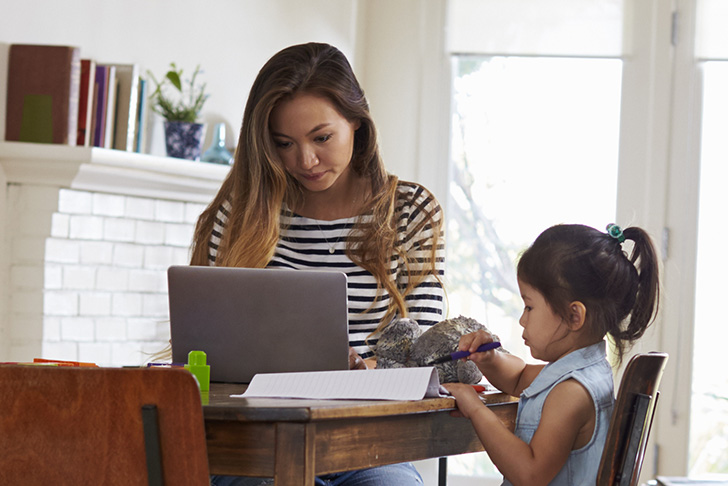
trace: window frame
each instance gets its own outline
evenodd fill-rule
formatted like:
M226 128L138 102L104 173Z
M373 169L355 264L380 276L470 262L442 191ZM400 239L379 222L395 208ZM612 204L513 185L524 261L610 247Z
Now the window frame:
M699 196L700 120L701 78L694 54L696 0L629 1L624 30L626 53L624 57L620 133L617 221L623 225L641 225L654 236L663 258L661 311L656 323L631 352L658 350L668 352L670 357L661 387L662 399L657 409L650 445L643 467L643 480L659 475L685 476L688 469L688 440L674 441L673 437L689 437L693 347L694 302L697 244L697 220ZM438 53L423 60L420 99L423 110L419 119L419 141L415 170L418 180L432 189L442 203L446 205L449 182L449 142L441 135L450 133L451 64L441 36L422 37L424 52ZM444 0L440 9L431 9L422 25L446 26ZM443 104L431 100L449 100Z

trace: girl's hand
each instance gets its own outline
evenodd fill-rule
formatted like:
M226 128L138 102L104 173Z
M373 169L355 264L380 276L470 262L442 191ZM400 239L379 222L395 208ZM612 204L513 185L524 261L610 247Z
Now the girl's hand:
M475 352L479 346L494 341L493 335L489 332L481 329L481 330L461 336L458 349L461 351L470 351L472 354L462 360L472 360L480 369L480 366L486 364L494 355L495 350L493 350L482 352Z
M485 407L472 385L460 383L444 383L442 386L450 392L456 400L458 410L450 413L453 416L459 416L469 418L479 410Z

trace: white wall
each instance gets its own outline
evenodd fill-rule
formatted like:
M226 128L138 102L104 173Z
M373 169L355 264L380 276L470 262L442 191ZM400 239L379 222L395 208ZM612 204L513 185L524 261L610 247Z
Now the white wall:
M8 46L12 43L60 44L80 46L82 57L95 59L99 62L138 63L142 72L163 73L171 61L189 70L201 63L210 97L202 112L203 121L212 124L223 121L227 126L227 146L235 145L248 92L260 67L274 53L289 45L311 41L327 42L337 46L348 56L367 95L379 132L382 151L388 169L403 178L425 183L444 204L446 192L449 106L447 93L449 80L444 45L444 0L268 0L264 2L245 0L214 0L205 3L192 0L105 0L65 0L61 2L50 0L0 0L0 136L4 136L5 86ZM164 156L160 118L151 127L149 153Z
M59 2L52 0L0 0L0 137L4 137L8 46L13 43L74 45L81 48L81 56L98 62L137 63L142 73L150 70L159 76L173 62L189 71L201 63L210 97L202 112L203 121L211 124L225 122L227 126L227 146L235 145L248 92L259 69L272 54L289 45L311 41L328 42L340 48L350 60L367 94L379 130L381 147L388 169L404 179L420 181L432 189L444 204L447 179L447 84L441 80L447 72L442 29L445 0L268 0L264 2L245 0L214 0L207 2L188 0L105 0L66 0ZM8 235L0 235L0 354L8 354L6 311L9 305ZM160 117L154 117L147 152L164 156ZM4 175L0 172L0 229L10 221L4 209L8 195Z
M143 74L148 68L159 77L173 61L190 72L201 63L210 96L202 114L205 122L214 123L224 121L227 125L227 145L234 146L241 123L244 104L255 75L266 60L284 46L311 41L323 41L338 46L348 57L354 54L357 0L270 0L262 1L240 0L213 0L204 2L196 0L63 0L0 0L0 43L64 44L81 47L81 57L94 59L98 62L138 63ZM1 107L4 114L7 45L0 51ZM155 142L161 139L154 135L151 152L163 156L163 146ZM0 125L4 135L4 115Z
M449 61L445 49L445 0L366 0L360 2L358 37L356 55L359 77L370 103L371 110L378 127L383 158L389 170L403 179L418 181L428 187L438 198L441 204L445 204L448 176L448 167L450 95Z
M61 2L50 0L0 0L0 115L4 114L8 45L12 43L39 43L75 45L80 47L82 56L99 62L138 63L142 72L164 73L171 61L188 70L201 63L210 97L202 112L203 121L211 124L224 121L227 126L227 146L235 145L248 92L258 70L271 55L289 45L311 41L328 42L340 48L349 58L366 93L380 134L380 144L388 169L403 178L424 183L444 202L447 176L448 120L448 70L444 47L444 0L265 0L213 0L206 2L191 0L65 0ZM160 118L156 117L151 129L148 153L164 155ZM4 116L0 116L0 134L4 134ZM208 130L205 147L209 144L212 130Z
M198 64L202 65L210 97L202 113L203 121L212 124L223 121L227 126L227 146L235 145L249 88L262 64L274 53L288 45L311 41L327 42L337 46L354 62L358 0L267 0L263 2L246 0L212 0L208 2L189 0L106 0L102 2L95 0L0 0L0 137L4 137L8 46L13 43L52 44L80 46L82 57L94 59L99 62L137 63L143 73L150 70L160 76L172 61L190 71ZM11 303L8 296L9 274L7 253L10 249L8 235L3 233L0 237L0 352L6 355L9 339L6 314ZM149 153L164 155L160 117L155 117L150 136ZM4 174L0 174L0 228L5 228L9 220L5 210L8 194Z

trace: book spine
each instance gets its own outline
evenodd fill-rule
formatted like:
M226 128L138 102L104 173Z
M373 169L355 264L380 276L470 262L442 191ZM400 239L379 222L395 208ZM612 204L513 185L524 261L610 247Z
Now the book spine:
M95 62L90 59L83 59L81 62L81 78L79 96L78 124L77 137L77 145L82 146L89 146L91 141L94 92L94 84L96 68Z
M140 77L139 80L138 101L137 114L137 122L135 128L134 151L138 153L142 153L145 151L146 137L147 103L147 80Z
M68 101L68 115L67 134L65 138L68 140L68 144L73 146L77 145L78 112L79 108L81 69L80 48L75 48L70 51L71 56L70 63L70 81Z
M131 84L129 91L129 95L126 101L128 108L128 113L126 116L126 137L125 150L130 151L134 151L134 143L137 120L139 80L138 68L137 66L133 66L131 75L129 80Z
M107 99L105 117L106 124L104 129L103 148L113 148L115 130L116 110L117 106L116 103L118 88L118 84L115 65L108 66L107 89Z
M94 120L93 146L102 147L105 135L106 117L105 119L107 100L108 86L107 82L108 72L108 67L103 65L97 65L96 71L95 84L96 94L94 104L94 111L95 115Z
M78 105L80 84L80 49L76 47L12 44L9 49L5 140L38 143L77 144Z
M134 149L134 139L135 129L137 122L138 87L139 81L139 67L135 64L115 64L118 87L116 101L116 113L114 142L113 147L118 150L131 151Z

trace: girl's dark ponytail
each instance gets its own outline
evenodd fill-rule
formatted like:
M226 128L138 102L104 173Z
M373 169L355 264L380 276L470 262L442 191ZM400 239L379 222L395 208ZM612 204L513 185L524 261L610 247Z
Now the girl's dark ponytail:
M630 319L623 328L610 332L616 339L632 343L641 337L655 316L659 303L659 287L658 256L649 235L642 229L637 227L630 227L623 231L625 239L633 241L634 245L632 255L629 259L638 272L638 288L635 301L630 314Z

